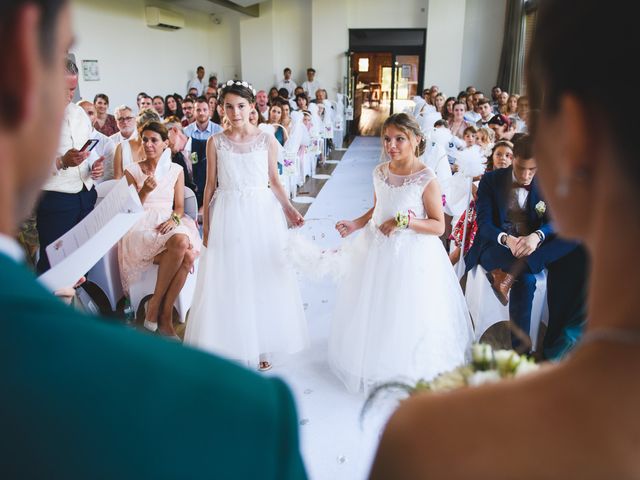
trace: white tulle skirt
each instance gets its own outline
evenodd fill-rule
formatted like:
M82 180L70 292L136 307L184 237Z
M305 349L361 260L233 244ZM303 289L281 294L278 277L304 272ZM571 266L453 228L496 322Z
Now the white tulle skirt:
M417 234L412 231L397 231L389 237L382 235L372 221L361 232L343 247L341 255L345 268L339 286L337 303L330 330L328 360L332 369L351 392L365 391L382 382L429 380L440 373L453 369L466 361L473 335L471 321L460 285L440 240L432 235Z
M256 368L263 359L277 364L286 356L304 349L308 344L308 333L300 291L295 273L286 258L287 226L281 207L270 190L266 188L240 191L218 190L212 206L208 248L202 248L196 290L185 334L185 343L237 361L251 368Z

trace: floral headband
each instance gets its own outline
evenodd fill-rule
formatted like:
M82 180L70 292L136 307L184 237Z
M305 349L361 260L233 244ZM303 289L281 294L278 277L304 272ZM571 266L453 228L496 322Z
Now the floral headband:
M245 81L240 81L228 80L224 86L223 85L223 90L227 87L233 86L234 84L238 86L241 86L248 89L252 92L254 96L256 95L256 91L253 87L252 85Z

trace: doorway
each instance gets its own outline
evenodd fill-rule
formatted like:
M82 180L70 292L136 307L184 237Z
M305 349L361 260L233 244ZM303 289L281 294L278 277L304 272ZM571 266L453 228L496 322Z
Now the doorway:
M350 40L348 96L353 105L354 117L350 130L353 135L380 136L382 125L388 116L414 106L412 98L422 92L424 72L424 44L426 36L426 29L350 29Z

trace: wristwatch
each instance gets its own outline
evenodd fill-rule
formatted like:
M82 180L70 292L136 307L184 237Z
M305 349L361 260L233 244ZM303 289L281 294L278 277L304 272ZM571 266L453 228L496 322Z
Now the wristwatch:
M544 236L543 235L540 231L536 230L534 233L538 236L539 240L539 242L536 248L540 248L539 247L544 240Z
M507 246L507 244L508 234L502 234L500 238L500 242L503 246Z

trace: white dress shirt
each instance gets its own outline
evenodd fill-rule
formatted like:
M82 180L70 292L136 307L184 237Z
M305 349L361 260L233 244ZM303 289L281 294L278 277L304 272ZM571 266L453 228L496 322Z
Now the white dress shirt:
M187 92L192 88L196 88L198 91L198 96L202 96L204 89L204 83L197 77L190 81L188 85Z
M121 132L118 132L114 134L109 137L115 146L116 146L125 141L137 139L138 137L137 129L134 129L134 130L132 134L129 138L124 138Z
M297 85L293 80L287 80L283 79L278 82L277 86L278 90L282 88L286 89L288 91L288 95L290 98L293 94Z
M0 233L0 254L5 255L13 260L18 263L23 262L24 258L24 252L19 243L13 238L7 235Z
M66 108L61 133L59 146L55 157L61 157L71 149L80 150L89 138L93 129L89 118L83 109L71 101ZM74 194L82 191L84 185L89 191L93 185L91 177L91 164L99 157L92 152L91 156L78 166L65 169L58 170L53 163L52 174L43 186L43 190Z
M302 85L303 88L310 98L315 98L316 89L317 90L322 88L319 82L320 81L314 80L313 82L305 81Z

